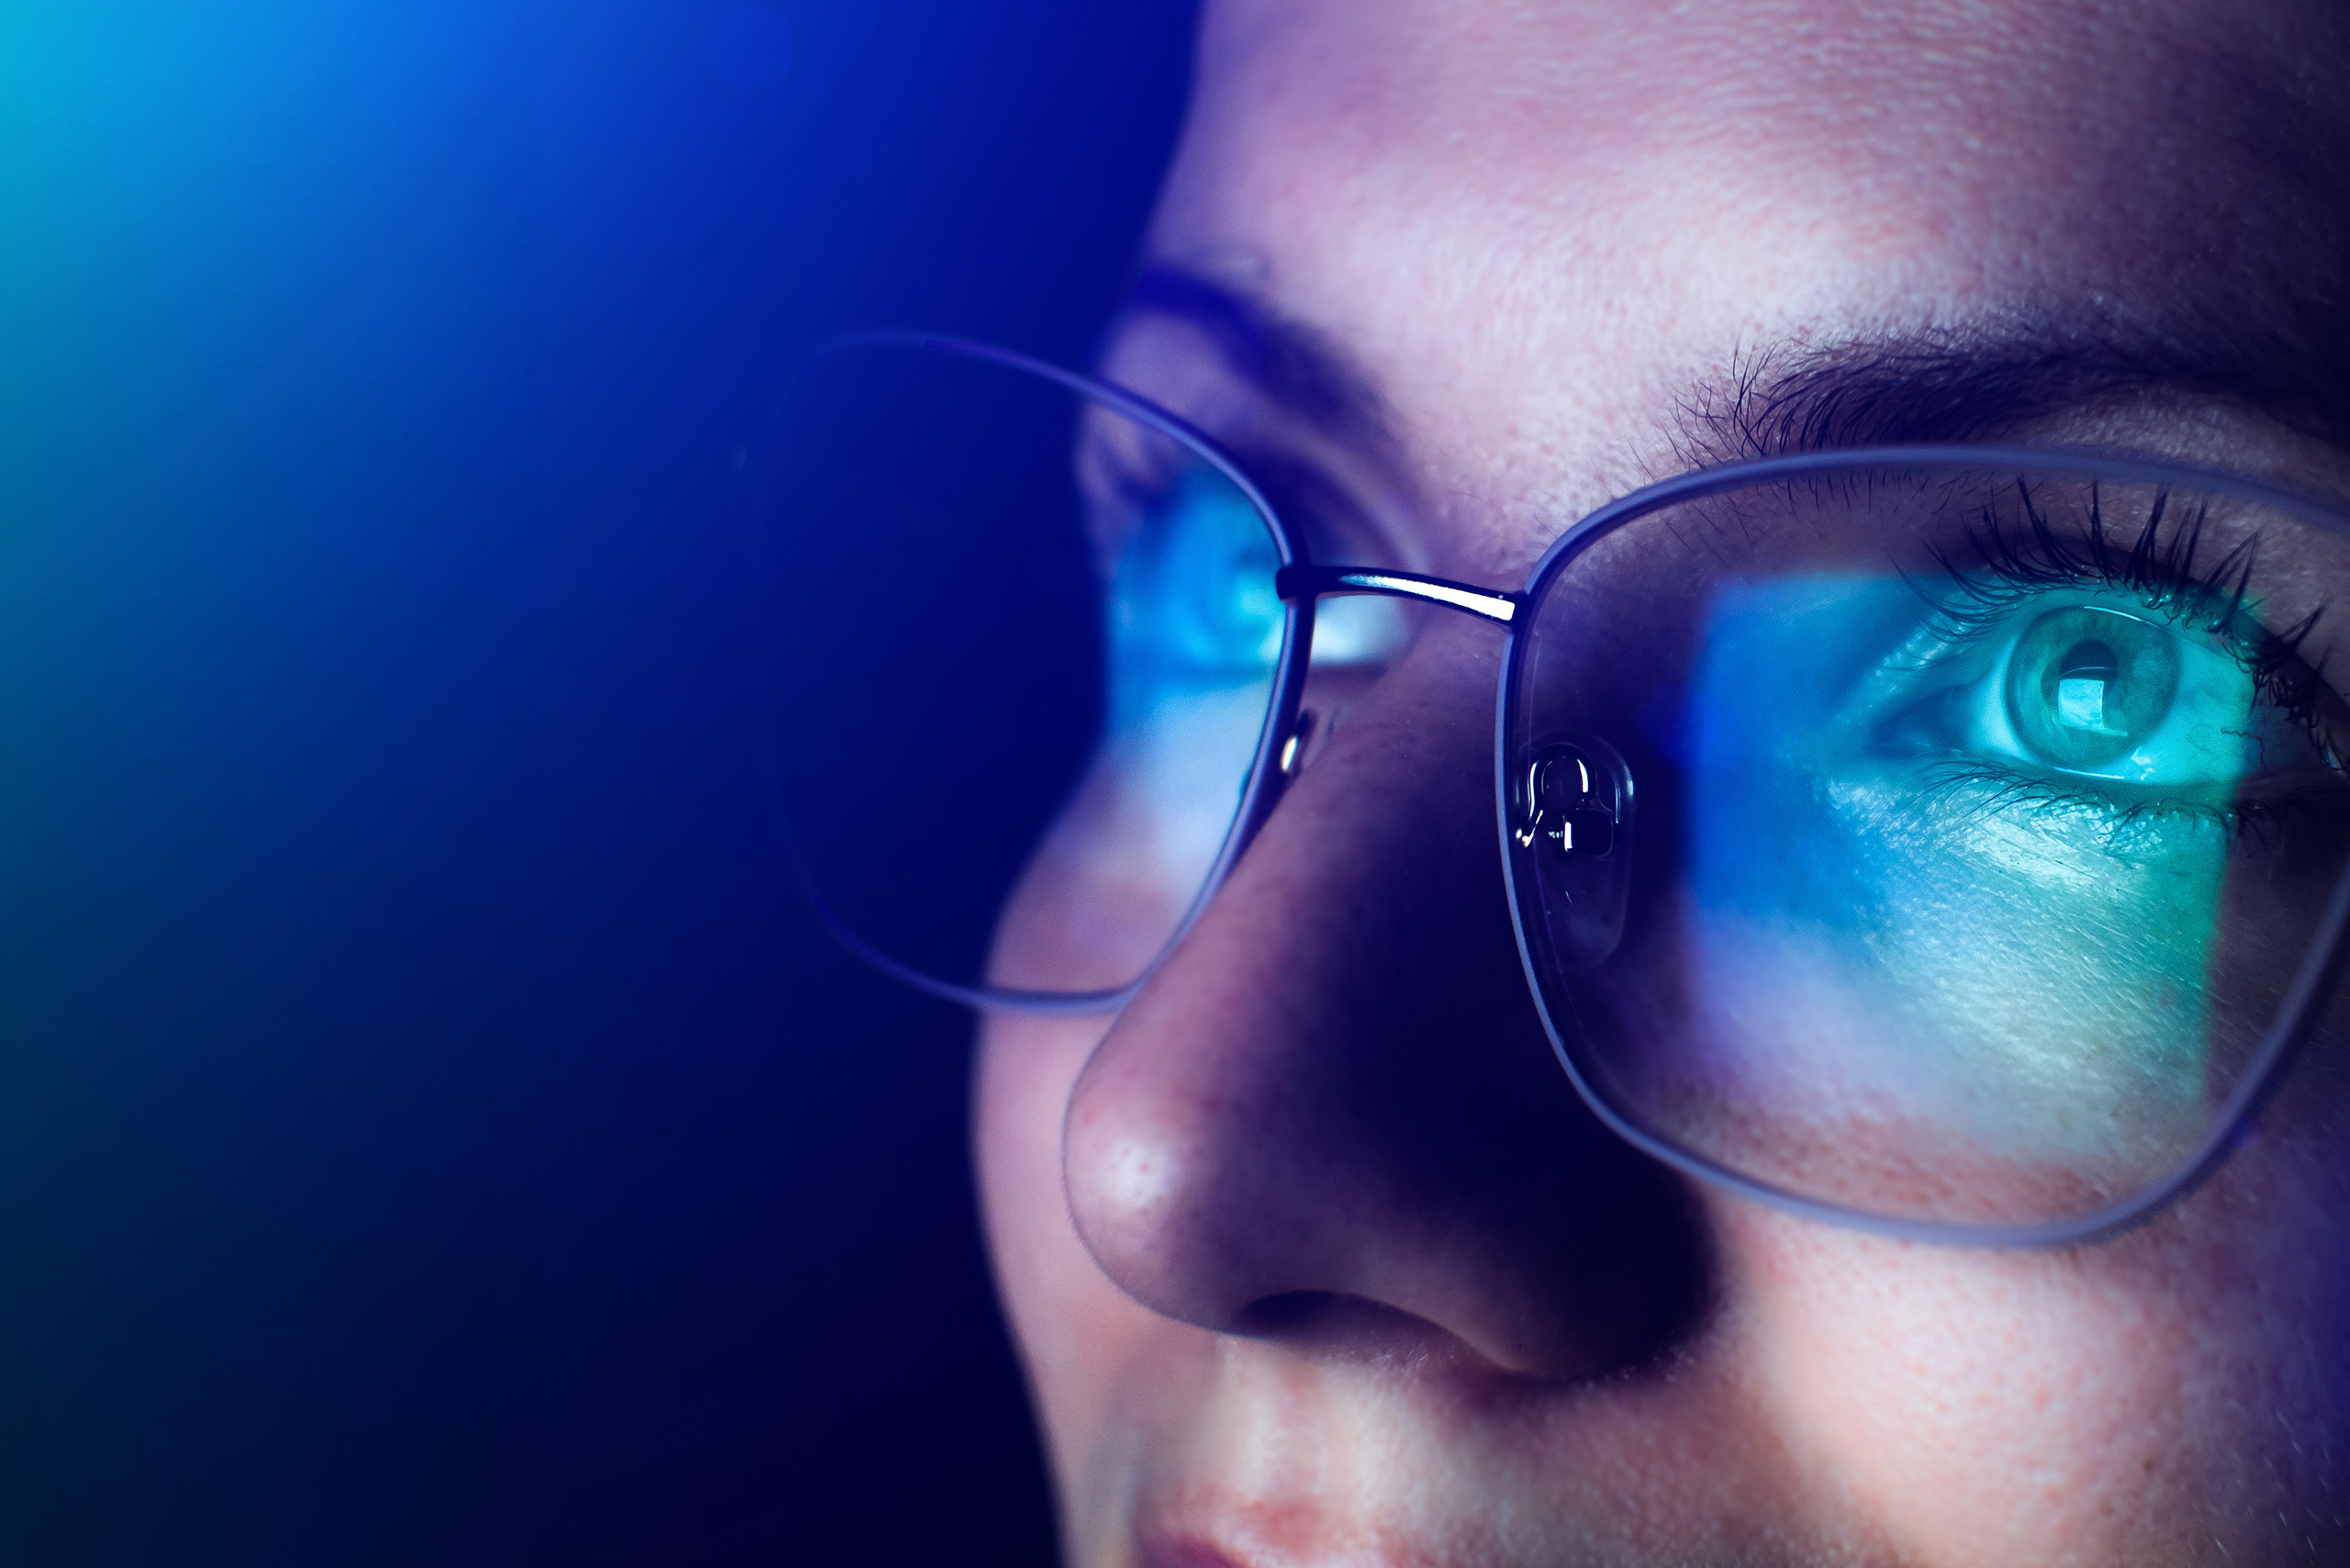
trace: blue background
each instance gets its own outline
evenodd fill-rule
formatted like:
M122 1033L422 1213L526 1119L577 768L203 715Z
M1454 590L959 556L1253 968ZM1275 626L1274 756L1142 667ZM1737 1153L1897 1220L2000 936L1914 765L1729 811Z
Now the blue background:
M761 773L741 448L792 350L842 323L934 325L1080 362L1121 286L1181 106L1192 18L1173 0L802 3L9 4L0 7L0 1561L13 1564L1038 1562L1051 1548L1035 1444L988 1290L964 1161L968 1022L867 976L824 944L789 890Z

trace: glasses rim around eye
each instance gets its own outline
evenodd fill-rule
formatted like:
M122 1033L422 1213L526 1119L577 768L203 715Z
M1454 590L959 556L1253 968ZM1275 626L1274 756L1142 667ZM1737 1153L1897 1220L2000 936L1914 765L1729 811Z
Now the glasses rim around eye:
M1617 1136L1690 1177L1785 1213L1861 1232L1935 1245L2047 1249L2102 1240L2145 1223L2210 1177L2248 1137L2350 967L2350 860L2339 870L2276 1014L2263 1031L2238 1083L2199 1142L2171 1165L2166 1175L2121 1199L2075 1216L2021 1224L1937 1220L1890 1215L1818 1197L1740 1171L1648 1126L1591 1069L1577 1033L1558 1016L1554 957L1528 935L1535 924L1528 846L1513 840L1514 800L1512 714L1524 689L1528 619L1511 630L1496 698L1494 797L1502 859L1522 965L1552 1049L1585 1103ZM2252 479L2189 465L2060 447L1943 444L1862 448L1758 460L1690 472L1643 488L1595 510L1562 533L1539 557L1519 598L1536 606L1580 556L1617 530L1673 506L1766 484L1870 470L2045 476L2175 489L2242 502L2350 540L2350 515Z
M1114 1015L1142 988L1196 924L1278 798L1286 778L1279 763L1288 731L1275 721L1280 714L1295 712L1304 686L1314 600L1284 598L1268 718L1256 741L1235 820L1204 878L1167 939L1135 977L1118 986L1084 991L1042 991L985 983L959 984L903 962L866 940L834 911L813 873L804 849L787 824L784 847L805 901L833 938L880 974L944 1001L979 1011L1045 1016ZM950 335L894 329L843 332L818 342L798 359L774 401L782 404L793 384L834 356L876 349L925 352L992 365L1033 376L1115 412L1174 442L1230 483L1264 522L1282 573L1305 561L1302 543L1245 466L1209 434L1170 410L1122 386L998 345Z
M2350 520L2330 508L2247 478L2189 465L2057 447L1947 444L1872 447L1764 458L1688 471L1609 501L1566 528L1535 564L1521 588L1504 590L1371 566L1320 566L1238 459L1200 428L1128 389L999 347L957 338L894 331L853 333L818 346L801 365L836 351L883 345L959 356L1036 376L1111 409L1176 442L1228 480L1264 520L1281 558L1275 583L1284 611L1273 699L1254 751L1239 812L1214 863L1166 943L1130 981L1115 988L1073 993L953 983L920 972L866 943L833 914L800 865L802 885L832 933L873 967L932 995L981 1010L1035 1014L1111 1014L1123 1008L1180 947L1278 801L1287 778L1281 749L1296 723L1306 681L1316 600L1328 595L1365 593L1418 600L1499 622L1506 643L1496 689L1494 801L1504 878L1525 979L1554 1051L1583 1102L1617 1136L1692 1178L1788 1213L1865 1232L1942 1245L2050 1249L2103 1238L2155 1215L2217 1170L2247 1133L2338 983L2350 951L2350 864L2339 874L2286 996L2232 1098L2204 1141L2165 1179L2114 1204L2077 1217L2022 1225L1938 1221L1878 1214L1774 1184L1716 1161L1647 1126L1590 1071L1553 1002L1555 958L1531 934L1522 845L1512 843L1513 709L1523 678L1528 612L1584 552L1619 528L1668 508L1761 486L1872 470L2032 473L2140 485L2191 487L2199 493L2260 506L2347 538Z

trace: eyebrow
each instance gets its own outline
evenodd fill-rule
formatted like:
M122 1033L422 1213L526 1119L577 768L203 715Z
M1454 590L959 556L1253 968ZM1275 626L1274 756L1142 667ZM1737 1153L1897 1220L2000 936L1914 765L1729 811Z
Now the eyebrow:
M1169 315L1189 322L1214 343L1232 371L1326 435L1376 453L1394 445L1383 401L1373 378L1323 332L1280 313L1257 297L1162 264L1144 269L1129 292L1126 309Z
M2177 322L2157 322L2100 300L2062 315L2009 309L1961 326L1886 331L1823 344L1785 340L1739 348L1723 374L1685 387L1662 411L1666 442L1687 467L1864 445L1968 442L2057 412L2099 407L2154 391L2246 405L2307 435L2350 447L2350 317L2287 309L2260 323L2255 299L2226 312L2182 310ZM1201 329L1237 374L1329 436L1386 449L1395 444L1376 381L1331 339L1246 291L1159 264L1139 274L1128 308L1176 316Z
M1898 330L1826 343L1767 344L1735 354L1727 375L1683 392L1667 424L1677 454L1694 465L1872 445L1976 442L2050 414L2112 406L2151 393L2249 407L2292 429L2340 445L2350 428L2350 342L2327 342L2302 330L2197 320L2186 330L2107 309L2083 308L2064 317L2011 309L1958 326Z

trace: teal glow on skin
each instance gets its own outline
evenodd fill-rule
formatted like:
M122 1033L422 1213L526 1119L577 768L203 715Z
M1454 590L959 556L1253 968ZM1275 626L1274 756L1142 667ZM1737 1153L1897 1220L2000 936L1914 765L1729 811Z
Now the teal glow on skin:
M2322 760L2258 693L2245 660L2216 636L2120 589L2056 588L2022 596L1988 622L1955 630L1932 612L1954 585L1885 573L1805 574L1725 585L1705 605L1684 721L1688 863L1679 951L1627 954L1630 968L1672 963L1682 1008L1629 1001L1616 1007L1616 1054L1658 1123L1749 1174L1881 1207L1890 1181L1906 1182L1922 1217L2015 1222L2063 1217L2063 1213L2001 1211L1998 1200L2096 1204L2121 1200L2195 1148L2263 1015L2215 1019L2207 985L2235 840L2225 813L2263 766L2313 768ZM2038 642L2084 624L2125 645L2116 675L2151 665L2169 674L2133 711L2139 732L2105 747L2103 778L2157 788L2132 803L2117 801L2018 734L2062 727L2029 707L2051 683L2015 676ZM1655 980L1605 972L1586 981L1598 993L1652 999ZM1759 1103L1782 1109L1767 1128L1748 1125L1735 1108ZM2213 1062L2214 1029L2232 1049Z
M1969 1154L2056 1161L2103 1189L2118 1146L2130 1148L2119 1176L2145 1178L2144 1157L2177 1156L2178 1133L2199 1134L2204 1020L2199 980L2222 877L2225 840L2204 818L2183 823L2152 859L2116 857L2094 825L1984 790L1937 789L1934 775L1951 762L1872 756L1848 715L1854 692L1838 679L1841 640L1821 633L1858 596L1918 602L1896 578L1869 585L1797 581L1740 588L1716 598L1692 696L1690 926L1683 959L1707 1066L1725 1096L1811 1108L1804 1169L1767 1174L1830 1186L1858 1203L1928 1128L1965 1129ZM2037 1220L2053 1215L1986 1214L1931 1216ZM1755 1035L1753 1019L1797 1025Z

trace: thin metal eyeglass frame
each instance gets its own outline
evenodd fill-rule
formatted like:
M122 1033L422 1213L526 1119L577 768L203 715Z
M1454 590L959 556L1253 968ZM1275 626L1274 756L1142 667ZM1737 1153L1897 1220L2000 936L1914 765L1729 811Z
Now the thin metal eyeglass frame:
M978 1009L1053 1015L1105 1014L1119 1011L1189 933L1280 796L1287 778L1277 763L1303 696L1314 618L1314 599L1284 599L1282 633L1266 722L1260 731L1234 822L1203 884L1168 939L1136 977L1118 988L1069 992L962 985L923 973L867 943L836 915L823 897L788 819L785 846L808 902L833 936L873 968L895 980L943 1000ZM1038 377L1113 410L1181 444L1237 487L1268 525L1283 573L1304 564L1303 552L1268 498L1237 461L1202 431L1170 412L1123 388L1012 351L968 340L901 330L875 330L844 334L822 342L800 358L786 380L780 402L793 381L828 355L874 346L931 351L988 363Z
M1500 847L1522 965L1550 1044L1580 1095L1610 1129L1648 1154L1693 1177L1785 1212L1874 1234L1931 1244L2045 1249L2102 1239L2144 1222L2212 1174L2250 1132L2338 984L2350 952L2350 863L2345 861L2280 1006L2234 1093L2202 1143L2163 1180L2116 1204L2073 1219L2009 1226L1905 1219L1820 1200L1756 1179L1682 1148L1612 1103L1583 1065L1558 1013L1564 988L1555 956L1539 952L1529 937L1528 849L1515 843L1510 831L1513 749L1510 717L1524 678L1522 629L1534 619L1528 612L1512 623L1496 696L1495 796ZM2297 497L2242 479L2179 465L2143 463L2088 452L1991 446L1923 445L1868 448L1752 461L1681 475L1610 502L1570 527L1539 559L1517 599L1530 610L1583 551L1616 529L1667 507L1755 485L1869 469L2064 475L2144 485L2181 485L2279 511L2341 537L2350 538L2350 519Z
M975 1008L1048 1014L1099 1014L1118 1012L1181 946L1274 807L1287 781L1279 756L1298 722L1310 661L1315 604L1320 597L1359 594L1411 599L1470 614L1500 625L1507 640L1495 698L1495 818L1505 883L1523 971L1551 1047L1583 1103L1618 1137L1683 1173L1787 1213L1870 1233L1942 1245L2047 1249L2097 1240L2140 1224L2210 1176L2248 1133L2340 980L2350 945L2350 863L2337 878L2315 934L2242 1082L2202 1145L2165 1180L2114 1205L2076 1219L2022 1226L1976 1225L1896 1218L1813 1198L1749 1176L1683 1148L1643 1125L1605 1095L1561 1025L1559 964L1529 938L1530 890L1512 834L1513 707L1521 684L1528 611L1580 554L1617 528L1670 506L1751 486L1873 468L2057 473L2141 484L2180 484L2280 510L2349 539L2350 520L2298 498L2227 475L2058 449L1930 445L1866 448L1752 461L1684 473L1616 499L1568 527L1534 566L1523 588L1510 592L1383 567L1315 565L1239 462L1203 430L1118 386L980 342L916 333L875 331L835 340L810 354L802 365L833 350L878 343L962 355L1042 377L1179 442L1235 486L1266 521L1281 559L1274 584L1286 612L1272 695L1234 824L1203 883L1163 947L1132 981L1113 990L1064 993L957 985L921 974L867 944L833 916L802 868L803 885L834 935L878 969L919 989Z

